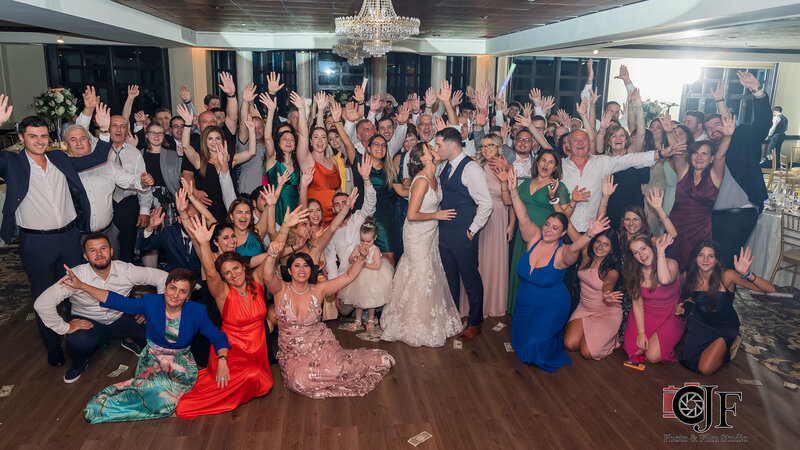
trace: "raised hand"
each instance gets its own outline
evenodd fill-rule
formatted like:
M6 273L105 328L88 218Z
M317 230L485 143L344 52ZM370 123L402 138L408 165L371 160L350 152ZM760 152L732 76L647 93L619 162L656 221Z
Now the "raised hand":
M513 167L512 167L507 170L508 186L510 191L516 191L517 189L517 176L515 171ZM513 199L513 194L512 197Z
M94 86L87 85L86 89L83 93L84 109L89 109L94 110L97 106L99 99L96 95L96 92Z
M381 96L379 95L374 95L370 97L369 105L370 111L377 112L381 110L382 108L382 103Z
M722 128L722 132L724 136L732 136L735 130L736 126L736 116L731 116L730 112L721 116L723 126Z
M176 208L179 213L185 211L189 203L188 196L186 188L181 187L175 195L175 200ZM182 182L186 179L181 178ZM181 183L185 185L185 182ZM152 217L151 222L152 224Z
M437 131L441 131L447 128L447 124L441 116L440 116L435 119L435 125L437 129Z
M656 239L654 243L656 248L659 253L663 253L667 247L674 242L674 238L668 233L664 233Z
M598 91L596 86L595 89L594 87L590 92L590 104L596 104L596 102L600 99L601 95Z
M153 186L154 182L153 176L145 172L143 172L140 177L142 187L148 187Z
M533 111L533 107L532 103L528 102L527 102L523 105L522 114L524 116L530 118L532 115Z
M284 186L290 179L291 175L293 174L294 170L293 168L287 168L283 173L278 175L277 180L279 188L280 187Z
M399 125L402 125L407 123L409 119L410 115L410 107L407 101L406 103L398 106L396 117Z
M582 97L580 103L576 103L575 111L580 116L578 117L584 118L588 114L589 100L588 98L584 97Z
M262 117L257 107L253 102L249 106L249 110L248 112L251 118L252 117Z
M354 98L358 103L363 104L365 100L365 92L361 85L357 85L354 89Z
M137 85L128 85L127 90L127 96L130 98L134 98L138 97L140 93L139 86Z
M741 84L745 87L752 90L756 90L760 88L760 83L758 79L751 73L742 71L737 71L737 76Z
M268 111L272 111L273 112L277 109L277 105L276 100L271 97L270 94L265 93L261 93L258 97L260 101Z
M719 81L714 89L713 87L710 91L711 96L713 97L715 101L724 99L726 90L727 88L727 84Z
M110 114L109 107L100 101L97 107L95 115L95 120L100 130L108 130L110 126Z
M475 102L476 100L477 91L470 85L466 86L466 90L465 94L470 101Z
M328 105L328 96L324 91L320 91L319 93L314 96L314 101L316 102L318 111L323 114Z
M575 186L571 194L571 200L576 202L576 203L588 201L591 196L591 191L588 190L588 188Z
M267 185L260 191L260 195L268 206L273 206L277 205L278 200L277 191L276 187L271 185Z
M355 205L358 197L358 188L354 187L348 197L347 201L348 211L354 208Z
M488 115L489 91L483 90L478 92L476 100L476 109L483 109L487 110Z
M209 229L205 216L201 215L194 215L190 220L183 223L184 229L195 239L200 243L209 243L213 234L214 225Z
M567 112L563 109L558 109L556 113L562 126L569 128L570 126L571 118Z
M555 104L555 97L553 96L547 96L542 98L542 109L546 115L549 111L550 111Z
M750 267L754 259L751 253L751 249L748 247L742 247L738 256L734 254L734 268L739 274L743 276L747 275L750 271Z
M673 131L674 125L670 116L669 112L665 112L665 113L658 117L659 122L660 122L665 133L669 133Z
M219 87L226 95L231 96L235 94L235 84L233 78L231 74L227 72L220 72L219 76L220 82Z
M284 84L280 83L280 75L273 71L266 77L267 83L267 89L270 95L275 95L278 91L284 87Z
M188 108L188 107L183 104L179 104L176 108L178 115L184 120L185 124L191 124L193 120L193 116L192 112Z
M607 217L603 217L598 220L591 219L587 230L587 234L591 237L593 237L609 228L610 228L610 219Z
M184 103L187 103L191 101L191 96L190 91L187 85L183 85L180 90L179 94L181 99Z
M602 117L600 125L600 129L604 130L608 128L610 126L611 122L613 116L611 111L604 111Z
M242 101L249 103L253 102L256 97L256 92L257 88L254 83L248 83L245 87L242 93Z
M8 121L13 111L13 106L8 106L8 97L0 93L0 125L1 125Z
M630 77L627 66L623 65L621 65L619 70L619 74L613 78L615 79L619 79L623 81L626 85L631 83Z
M476 113L475 124L477 127L482 128L486 126L489 122L488 115L488 108L479 108Z
M623 297L623 293L619 291L609 291L603 293L603 302L611 304L621 304Z
M430 87L426 90L425 97L425 103L427 108L432 108L435 102L436 102L437 96L436 91L432 88L434 87Z
M290 102L299 110L304 110L306 103L305 99L294 91L290 92Z
M451 100L451 104L454 108L461 104L463 99L463 92L460 90L456 90L456 91L452 93Z
M223 141L223 144L217 144L217 149L216 153L219 166L218 168L221 173L227 173L229 169L229 164L228 166L229 159L229 155L227 145L227 141Z
M434 218L437 220L449 221L456 217L456 210L454 209L448 209L446 210L438 210L435 214Z
M507 142L509 133L510 133L510 128L509 124L505 123L504 123L499 133L502 140L504 144Z
M498 94L495 98L495 107L496 111L501 112L505 111L506 107L506 104L504 99Z
M532 127L532 121L531 117L525 116L521 114L517 114L514 118L517 123L519 123L525 127L529 129Z
M410 93L407 99L407 102L413 114L417 114L420 113L420 99L419 95L415 93Z
M637 88L636 88L630 93L629 98L629 103L634 107L642 107L642 101L639 89Z
M355 102L349 102L345 108L344 116L347 121L351 122L355 122L359 120L362 116L358 109L358 108Z
M285 240L281 239L280 240L276 240L271 242L269 247L268 252L269 253L273 255L277 254L280 255L283 250L285 246Z
M647 199L648 204L655 210L658 211L662 209L663 205L664 192L655 187L653 187L649 192Z
M160 226L163 222L164 216L165 218L165 213L161 207L153 209L150 213L150 217L149 222L147 229L151 231Z
M494 174L502 184L508 182L509 178L508 173L504 164L497 164L490 161L490 166Z
M339 123L341 120L342 114L342 110L341 105L337 102L333 102L331 105L331 116L333 119L335 123Z
M312 183L315 170L315 166L311 166L302 170L300 180L300 185L306 187L307 187Z
M602 196L606 198L610 197L615 191L618 185L614 183L614 178L612 174L610 174L603 177L602 184Z
M529 97L536 107L541 107L542 103L542 98L541 91L537 88L532 88L529 93Z
M252 116L248 114L244 119L244 123L249 132L254 132L255 130L255 122Z
M437 98L444 103L449 102L452 94L452 88L449 82L445 79L440 81L440 88L437 94Z
M144 112L145 111L139 111L135 112L134 115L135 122L137 125L144 126L147 120L147 117Z
M551 200L552 199L556 198L556 195L558 190L559 184L558 180L553 180L553 182L552 182L547 185L548 189L548 196Z
M687 144L682 144L676 143L672 145L661 151L664 157L669 157L677 155L682 155L686 154L687 148Z
M372 159L369 154L365 153L363 156L362 161L358 163L357 170L363 181L369 180L369 176L372 169Z
M299 205L294 211L290 211L290 207L287 207L283 222L282 227L293 227L297 225L300 221L307 218L309 214L309 210L301 205Z

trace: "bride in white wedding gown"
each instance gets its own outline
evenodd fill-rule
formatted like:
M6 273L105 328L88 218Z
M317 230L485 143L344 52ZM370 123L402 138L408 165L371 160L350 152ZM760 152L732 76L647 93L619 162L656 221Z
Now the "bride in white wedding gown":
M461 319L450 292L438 248L439 235L438 220L451 220L455 215L455 210L439 210L441 195L435 173L439 156L425 143L419 143L410 151L408 167L412 180L408 211L403 227L404 252L399 262L392 282L391 301L384 307L380 322L383 331L382 339L388 341L402 341L412 346L442 347L448 338L460 333L462 329Z

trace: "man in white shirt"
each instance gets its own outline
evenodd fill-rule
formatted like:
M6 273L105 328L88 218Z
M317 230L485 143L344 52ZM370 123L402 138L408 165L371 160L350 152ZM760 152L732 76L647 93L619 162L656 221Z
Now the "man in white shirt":
M571 132L569 136L571 152L569 157L562 159L563 182L571 193L577 185L589 191L590 196L588 201L578 203L570 219L571 223L578 231L583 233L587 230L591 218L595 217L602 197L602 181L605 176L633 167L638 168L650 167L660 159L670 156L669 149L654 151L627 154L622 156L596 155L589 153L589 135L583 128Z
M79 173L82 182L91 206L91 215L89 219L89 232L102 232L107 236L114 252L119 252L119 232L112 222L113 210L112 197L116 187L141 191L153 184L153 177L146 173L138 175L123 170L121 166L115 164L107 163ZM90 136L87 129L79 125L71 125L66 131L67 153L72 157L81 157L91 153L91 145Z
M85 292L77 291L57 282L41 294L34 303L34 308L46 326L65 338L67 350L72 361L72 365L63 378L64 383L74 383L86 368L88 358L99 344L109 339L133 338L141 341L122 342L122 347L137 354L141 352L146 335L146 330L143 319L124 314L117 311L101 307L99 302ZM90 233L85 237L83 257L89 262L72 268L73 272L89 285L127 296L136 285L149 285L155 287L159 293L163 293L168 273L157 269L141 267L118 261L112 261L113 251L106 236L101 233ZM70 298L72 319L68 322L64 321L57 311L57 305Z
M683 123L693 134L694 141L708 140L708 137L704 129L705 115L702 111L686 111Z
M478 267L478 233L486 223L492 211L493 205L484 171L477 163L463 153L461 145L461 134L456 130L449 127L438 132L436 138L436 151L445 162L438 179L442 197L441 210L454 209L457 215L449 221L439 221L439 250L451 294L457 307L459 306L460 288L462 282L469 301L469 315L466 328L459 337L460 340L469 340L481 332L480 326L483 320L483 286Z
M78 172L106 162L110 147L108 140L109 117L107 108L100 104L96 118L102 142L92 154L79 158L70 158L66 153L59 151L46 152L50 141L47 123L35 116L24 118L19 125L19 135L25 149L19 153L6 151L0 152L0 178L5 179L7 192L3 208L3 214L0 235L4 241L11 242L15 223L20 229L20 258L31 285L32 298L36 297L65 274L64 265L73 266L81 263L80 230L87 230L91 208ZM37 324L41 338L48 351L48 364L55 366L64 365L64 356L58 336L44 325L37 315ZM0 96L0 122L6 121L10 111L2 101L4 96Z

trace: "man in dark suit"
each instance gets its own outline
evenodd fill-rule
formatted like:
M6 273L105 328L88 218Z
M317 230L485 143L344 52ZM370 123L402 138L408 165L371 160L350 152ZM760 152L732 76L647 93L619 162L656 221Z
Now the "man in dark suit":
M72 158L60 150L48 152L49 138L48 124L40 118L33 116L23 119L19 125L19 136L25 148L20 153L0 152L0 176L7 184L7 193L0 230L0 237L7 242L11 241L15 223L20 229L20 257L31 284L32 298L36 298L65 274L64 265L72 267L82 263L81 231L89 229L90 205L78 172L105 163L110 149L109 134L110 117L107 106L100 104L96 118L101 138L93 153L82 157ZM64 359L60 337L44 325L37 314L37 323L41 337L48 352L48 362L54 366L63 365ZM5 101L0 98L0 125L7 119L10 109L5 106Z
M136 248L141 252L158 249L162 251L166 262L165 271L170 272L177 268L183 268L191 270L199 281L201 278L201 263L189 236L184 230L181 217L177 218L179 222L164 228L158 232L154 232L162 223L164 214L160 208L155 208L151 213L149 224L137 237ZM189 204L184 211L188 218L199 214L193 205Z

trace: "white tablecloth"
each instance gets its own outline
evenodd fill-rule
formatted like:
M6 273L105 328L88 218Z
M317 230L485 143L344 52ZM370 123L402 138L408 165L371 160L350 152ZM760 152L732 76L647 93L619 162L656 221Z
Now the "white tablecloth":
M751 268L752 272L768 280L771 276L780 255L781 235L781 217L780 213L764 211L760 216L747 244L751 248L754 259ZM793 274L791 270L779 271L772 283L776 286L787 286L791 284ZM800 272L796 280L795 287L800 287Z

